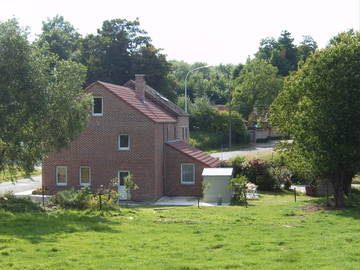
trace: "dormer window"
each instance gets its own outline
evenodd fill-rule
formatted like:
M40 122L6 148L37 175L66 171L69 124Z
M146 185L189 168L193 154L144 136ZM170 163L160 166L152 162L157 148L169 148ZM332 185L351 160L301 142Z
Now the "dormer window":
M93 116L102 116L103 114L103 98L101 97L94 97L93 100L93 112L92 110Z

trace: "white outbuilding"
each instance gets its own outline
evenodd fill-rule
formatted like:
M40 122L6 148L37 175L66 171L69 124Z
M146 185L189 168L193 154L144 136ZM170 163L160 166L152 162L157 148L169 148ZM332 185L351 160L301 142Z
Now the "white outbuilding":
M232 191L230 187L230 181L232 177L233 168L204 168L202 174L205 187L203 199L203 202L208 203L230 203L232 195Z

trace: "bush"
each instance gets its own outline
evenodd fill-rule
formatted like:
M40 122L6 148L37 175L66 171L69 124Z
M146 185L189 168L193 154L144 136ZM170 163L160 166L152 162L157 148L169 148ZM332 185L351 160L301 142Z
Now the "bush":
M242 156L239 155L235 157L230 159L230 165L233 169L233 175L243 175L245 171L246 165L245 158Z
M31 213L38 212L43 212L43 209L37 204L31 201L29 197L17 197L15 196L11 193L7 193L3 195L0 195L0 209L11 212L15 213L20 212L33 212Z
M230 180L230 188L233 190L234 194L231 200L231 204L234 205L247 205L246 192L247 188L246 186L248 182L248 181L247 177L242 175L240 176L238 175L237 177Z
M249 181L257 185L259 189L259 190L270 191L279 191L281 188L281 184L271 173L271 163L268 162L263 160L256 159L248 162L244 174L248 177Z
M88 187L84 187L79 190L75 190L73 189L61 191L59 192L51 198L51 202L55 204L60 206L62 208L69 209L84 209L88 207L89 207L90 196L90 190Z

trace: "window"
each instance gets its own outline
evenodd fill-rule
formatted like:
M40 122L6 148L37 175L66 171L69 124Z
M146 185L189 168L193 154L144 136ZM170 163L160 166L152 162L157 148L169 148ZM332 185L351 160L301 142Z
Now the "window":
M68 185L67 184L67 167L65 166L57 166L56 169L56 181L57 185L62 186Z
M126 177L131 173L128 171L118 171L119 186L125 186L125 177Z
M82 167L84 166L80 167L80 185L83 186L89 186L91 181L90 167Z
M129 150L130 148L130 140L129 136L125 134L122 134L118 136L118 149L121 150Z
M185 142L187 140L188 136L188 132L187 127L182 127L182 138Z
M103 98L101 97L94 97L93 100L93 116L102 116L103 114Z
M195 165L191 163L187 163L189 164L181 164L181 183L184 184L194 184L195 182Z

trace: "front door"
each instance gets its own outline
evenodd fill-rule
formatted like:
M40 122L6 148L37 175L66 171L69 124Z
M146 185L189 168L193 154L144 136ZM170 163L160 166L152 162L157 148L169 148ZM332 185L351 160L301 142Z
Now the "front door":
M118 183L119 183L118 187L118 191L120 195L120 200L127 200L128 198L128 194L125 185L125 177L127 177L128 176L130 172L128 171L118 171Z

